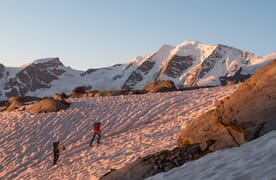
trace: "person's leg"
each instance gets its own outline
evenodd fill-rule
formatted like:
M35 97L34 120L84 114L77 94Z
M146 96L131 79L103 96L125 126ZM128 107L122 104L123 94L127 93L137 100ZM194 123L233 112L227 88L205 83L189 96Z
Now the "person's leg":
M90 143L90 147L92 145L95 138L95 134L94 133Z
M102 134L98 134L97 144L98 143L100 143L101 135Z
M56 156L54 152L53 156L54 154L54 158L53 165L57 164L56 163Z
M54 164L53 162L54 165L57 164L58 159L59 157L59 153L54 153Z

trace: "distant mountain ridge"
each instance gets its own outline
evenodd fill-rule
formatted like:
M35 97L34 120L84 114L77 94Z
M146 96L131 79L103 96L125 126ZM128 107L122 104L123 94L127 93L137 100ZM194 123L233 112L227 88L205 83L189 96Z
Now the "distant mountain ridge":
M170 80L174 82L177 88L190 87L224 85L228 80L237 81L241 81L247 78L251 75L258 69L269 62L276 57L276 53L270 55L263 58L251 53L232 47L220 44L216 45L207 45L194 41L186 41L176 46L164 45L157 51L149 55L136 57L125 63L103 68L95 69L89 69L86 71L75 70L69 67L65 67L58 57L37 60L32 63L17 68L6 67L0 63L0 99L5 99L11 96L23 96L27 95L40 97L51 96L55 93L65 92L70 93L72 89L78 86L84 86L89 87L93 90L108 90L131 89L141 89L149 83L161 80Z

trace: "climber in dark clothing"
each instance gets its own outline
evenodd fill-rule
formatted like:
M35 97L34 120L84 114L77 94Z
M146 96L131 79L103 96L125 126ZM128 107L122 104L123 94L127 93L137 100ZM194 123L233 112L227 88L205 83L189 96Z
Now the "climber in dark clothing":
M59 155L60 151L65 150L65 146L61 145L59 141L57 141L53 143L53 150L54 160L53 165L56 165L59 158Z
M97 143L100 144L101 134L101 124L102 123L98 122L94 124L94 128L92 132L93 136L90 143L90 146L92 146L94 140L97 134L98 136Z

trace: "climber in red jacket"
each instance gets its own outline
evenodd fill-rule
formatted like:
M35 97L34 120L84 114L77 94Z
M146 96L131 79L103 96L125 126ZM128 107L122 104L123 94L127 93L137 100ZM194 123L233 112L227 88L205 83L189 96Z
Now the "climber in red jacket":
M90 146L92 146L94 140L97 134L98 136L97 143L100 144L101 134L101 122L98 122L94 123L94 128L92 132L93 136L90 143Z

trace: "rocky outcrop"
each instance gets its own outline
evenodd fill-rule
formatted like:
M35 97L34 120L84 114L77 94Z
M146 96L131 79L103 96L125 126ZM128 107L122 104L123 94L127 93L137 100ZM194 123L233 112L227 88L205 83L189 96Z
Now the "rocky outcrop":
M14 110L19 109L23 106L23 103L16 101L10 103L4 108L3 108L1 112L10 112Z
M116 170L113 169L102 177L99 179L104 180L141 180L154 175L161 172L165 172L175 167L180 166L189 161L197 159L205 155L208 151L202 151L198 145L183 145L185 146L177 147L171 150L164 150L160 152L155 153L142 158L140 158L124 167L120 169Z
M222 85L232 84L236 84L240 82L243 82L249 78L250 78L251 75L249 74L241 74L242 68L240 68L235 74L234 76L230 76L228 77L227 75L222 77L219 77L220 83Z
M164 92L173 91L177 90L177 89L173 81L168 80L164 80L162 81L158 81L151 83L150 83L143 88L142 90L144 90L146 92L151 93Z
M61 94L56 93L55 95L54 93L53 99L56 100L63 101L70 96L66 95L63 91Z
M9 102L7 101L0 101L0 107L1 109L9 104ZM1 110L0 109L0 111L1 111Z
M106 91L96 91L98 90L91 91L87 91L86 92L85 87L76 87L72 92L71 97L75 98L78 97L92 97L109 96L115 96L126 95L143 94L147 93L147 91L143 90L134 90L124 89L120 90Z
M61 110L63 110L67 109L70 105L70 103L68 103L65 101L61 101L55 100L51 98L46 98L39 101L40 102L35 103L29 107L26 108L26 111L33 113L42 113L57 112Z
M178 139L178 144L199 144L204 151L208 147L211 151L232 147L239 146L244 143L252 140L275 128L276 114L276 60L273 61L258 71L244 83L229 97L216 103L216 108L198 117L182 131ZM215 142L211 147L207 146L207 142L211 140Z
M56 112L58 111L67 109L70 105L70 103L66 102L63 97L64 96L58 95L55 96L56 99L52 98L46 98L42 99L35 97L25 96L27 97L21 96L10 97L5 108L2 109L1 112L10 112L15 110L19 110L21 111L25 110L32 113L40 113L44 112L45 113L52 112Z
M24 106L30 104L31 104L40 100L41 99L37 97L25 96L12 96L14 97L10 97L7 102L5 107L0 111L5 112L9 112L17 109L22 110L26 109L25 108Z
M80 97L85 96L82 94L85 94L87 89L86 87L82 86L81 87L77 87L72 90L71 96L74 97Z

